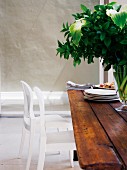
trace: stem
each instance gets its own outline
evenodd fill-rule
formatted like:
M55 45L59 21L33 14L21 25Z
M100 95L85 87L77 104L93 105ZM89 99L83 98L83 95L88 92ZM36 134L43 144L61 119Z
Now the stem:
M122 101L127 101L127 67L125 64L124 66L120 66L116 67L116 72L114 72L114 76L116 80L118 88L119 96Z

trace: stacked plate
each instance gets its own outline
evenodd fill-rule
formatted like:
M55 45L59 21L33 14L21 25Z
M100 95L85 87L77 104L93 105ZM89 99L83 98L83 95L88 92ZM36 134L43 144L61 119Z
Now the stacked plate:
M111 101L115 101L120 99L118 97L115 90L111 90L99 89L88 89L84 91L84 98L88 100L101 101L108 101L106 102Z

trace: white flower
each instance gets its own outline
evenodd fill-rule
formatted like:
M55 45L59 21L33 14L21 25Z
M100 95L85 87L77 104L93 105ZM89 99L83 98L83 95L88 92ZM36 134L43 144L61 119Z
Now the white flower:
M110 16L114 15L118 13L116 10L111 9L107 9L106 12L107 15Z

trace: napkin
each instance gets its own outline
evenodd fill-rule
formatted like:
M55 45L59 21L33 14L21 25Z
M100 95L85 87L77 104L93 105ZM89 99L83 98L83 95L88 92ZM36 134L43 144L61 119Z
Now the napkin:
M73 90L71 89L78 90L82 90L91 88L91 87L94 85L90 83L84 84L77 84L71 81L68 81L66 84L68 85L66 86L67 90Z

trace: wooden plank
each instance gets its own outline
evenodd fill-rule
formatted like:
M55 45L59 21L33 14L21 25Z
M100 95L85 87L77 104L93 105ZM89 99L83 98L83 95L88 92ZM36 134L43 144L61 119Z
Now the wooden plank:
M100 104L91 102L91 104L90 104L92 108L96 114L99 120L103 126L108 135L112 142L118 153L122 159L125 165L125 166L127 170L127 123L113 108L109 105L105 103ZM117 106L119 105L118 103Z
M81 91L69 90L68 93L71 111L73 125L74 131L74 135L75 137L77 150L79 162L81 168L87 170L120 170L122 169L122 165L118 158L117 157L113 149L113 145L111 143L108 139L106 134L104 130L98 121L89 104L89 103L84 101L83 94Z

